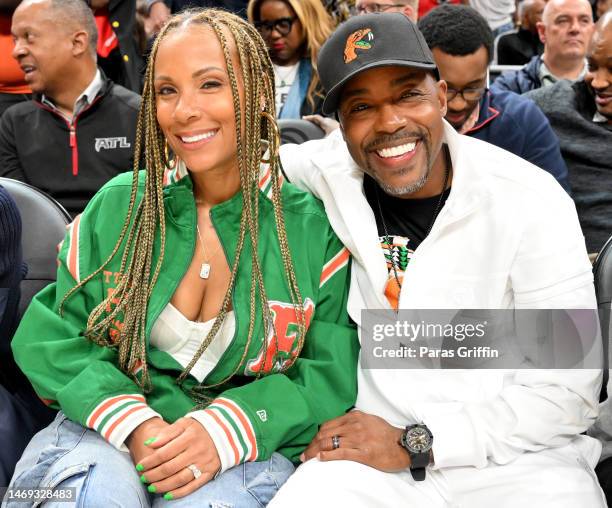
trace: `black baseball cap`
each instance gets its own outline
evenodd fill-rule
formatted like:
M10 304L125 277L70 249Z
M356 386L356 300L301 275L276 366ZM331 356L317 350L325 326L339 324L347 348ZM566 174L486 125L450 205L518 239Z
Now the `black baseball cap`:
M318 59L318 70L322 86L327 91L323 106L323 113L330 115L337 110L342 87L353 77L361 72L372 68L386 66L402 66L432 70L439 76L435 62L423 36L414 23L403 13L395 12L393 13L377 13L355 16L338 26L322 47Z

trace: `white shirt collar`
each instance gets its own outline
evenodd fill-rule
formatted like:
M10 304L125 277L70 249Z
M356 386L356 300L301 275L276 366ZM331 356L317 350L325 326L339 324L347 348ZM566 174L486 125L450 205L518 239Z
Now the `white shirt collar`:
M592 121L596 123L606 123L609 121L608 118L596 111L593 117L593 119Z
M78 114L84 107L92 104L98 94L104 83L99 69L97 69L93 79L83 92L79 95L74 104L73 109L73 116ZM55 110L61 113L59 110L51 100L43 94L41 100L42 103Z

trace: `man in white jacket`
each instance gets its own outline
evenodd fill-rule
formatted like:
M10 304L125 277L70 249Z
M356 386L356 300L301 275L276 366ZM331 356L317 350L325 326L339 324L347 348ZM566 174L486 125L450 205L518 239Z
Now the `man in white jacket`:
M341 134L280 149L288 180L322 198L331 224L354 258L348 308L363 337L362 309L596 309L591 268L573 202L549 174L497 147L456 133L443 119L446 111L446 84L439 80L435 63L420 33L406 17L398 13L358 16L341 25L321 49L318 68L327 93L323 111L338 114ZM596 420L601 370L464 370L364 369L362 352L356 410L324 424L303 455L303 462L269 507L462 507L477 508L530 506L562 508L606 506L593 470L602 448L596 440L581 434Z

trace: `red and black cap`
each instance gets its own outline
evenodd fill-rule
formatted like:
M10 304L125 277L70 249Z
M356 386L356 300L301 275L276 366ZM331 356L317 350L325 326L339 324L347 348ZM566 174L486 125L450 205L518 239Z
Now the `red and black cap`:
M340 25L321 48L318 59L318 70L322 86L327 91L323 106L323 113L332 114L337 110L343 86L353 77L361 72L372 68L386 66L402 66L432 70L438 76L436 64L423 36L412 21L402 13L374 13L352 17Z

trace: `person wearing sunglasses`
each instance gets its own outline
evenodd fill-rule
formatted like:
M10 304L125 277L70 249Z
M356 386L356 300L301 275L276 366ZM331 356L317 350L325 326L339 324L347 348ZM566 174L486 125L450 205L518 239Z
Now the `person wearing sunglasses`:
M500 147L551 173L566 191L570 191L567 167L562 157L558 139L546 117L531 100L509 92L489 91L487 70L493 54L493 35L484 17L471 7L459 5L443 5L433 10L418 22L418 26L432 52L442 78L447 84L447 111L445 118L459 133L478 138Z
M300 118L304 115L321 114L322 95L316 64L319 49L333 31L333 22L320 0L250 0L247 11L249 21L255 25L267 45L270 57L274 66L276 95L276 108L278 119Z

